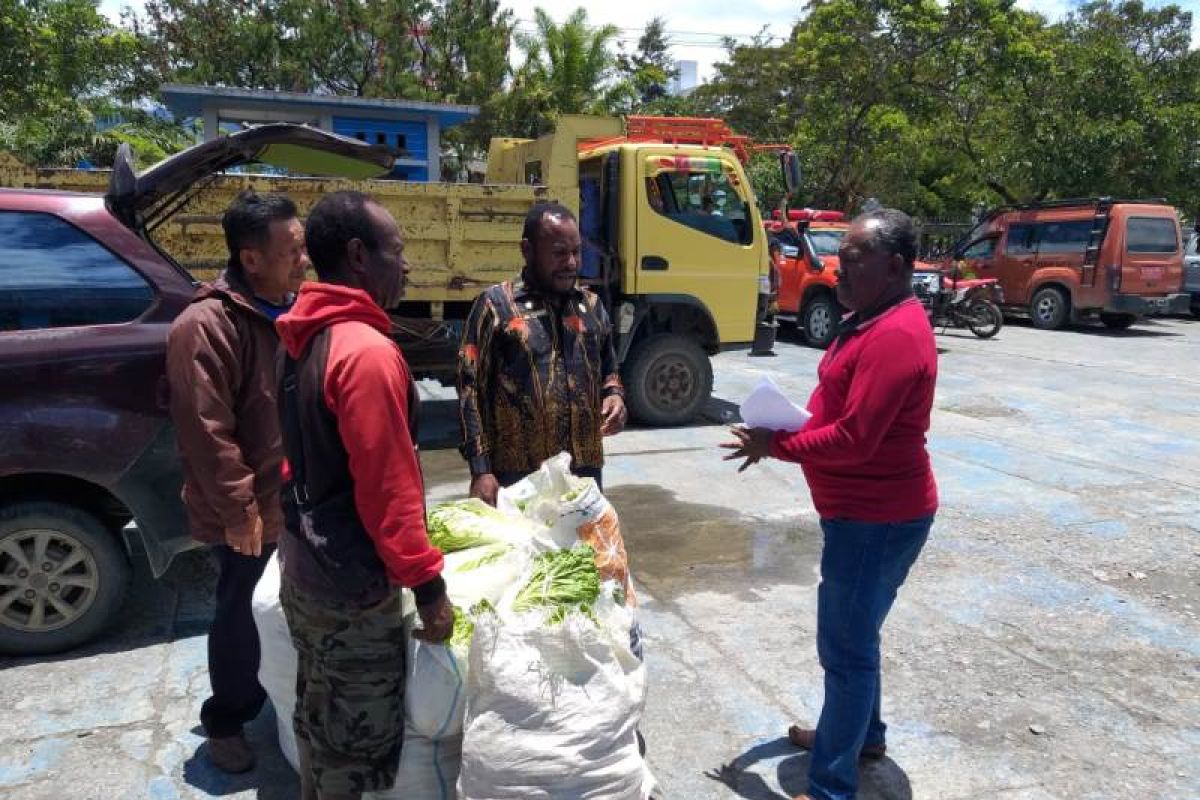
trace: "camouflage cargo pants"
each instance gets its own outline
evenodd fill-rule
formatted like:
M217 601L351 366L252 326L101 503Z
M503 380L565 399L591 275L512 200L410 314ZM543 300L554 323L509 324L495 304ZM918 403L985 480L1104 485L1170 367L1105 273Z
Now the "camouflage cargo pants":
M405 641L399 593L394 593L380 605L364 609L321 601L305 596L285 580L281 588L280 598L298 655L297 700L293 722L295 733L314 788L323 796L355 796L364 792L390 789L394 785L401 751L404 720Z

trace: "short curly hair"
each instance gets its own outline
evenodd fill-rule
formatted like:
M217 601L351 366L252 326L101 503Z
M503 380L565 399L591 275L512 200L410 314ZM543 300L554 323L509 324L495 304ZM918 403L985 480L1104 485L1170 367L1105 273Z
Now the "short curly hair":
M305 229L306 246L309 257L320 280L325 281L341 275L349 241L359 238L370 252L376 252L379 247L378 232L371 218L367 213L367 204L378 205L377 201L365 193L354 191L340 191L325 196L313 207L307 218Z

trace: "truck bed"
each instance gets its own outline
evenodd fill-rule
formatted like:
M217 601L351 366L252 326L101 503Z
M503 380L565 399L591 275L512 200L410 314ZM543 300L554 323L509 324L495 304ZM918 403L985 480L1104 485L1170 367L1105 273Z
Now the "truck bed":
M442 319L443 303L472 301L483 288L516 275L523 265L519 247L524 216L533 203L550 198L550 189L540 186L424 183L381 180L363 181L228 174L218 176L152 234L155 241L197 279L208 280L215 276L228 258L220 222L222 212L237 193L245 189L288 194L298 206L302 217L323 195L348 188L371 194L396 217L406 241L406 257L412 266L406 305L430 303L425 318ZM11 161L0 166L3 185L103 194L108 185L108 170L14 169Z

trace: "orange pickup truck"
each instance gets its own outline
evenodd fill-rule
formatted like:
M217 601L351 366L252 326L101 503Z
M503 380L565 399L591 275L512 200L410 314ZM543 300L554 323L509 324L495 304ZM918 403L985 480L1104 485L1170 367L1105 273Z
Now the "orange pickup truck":
M824 349L831 343L836 333L837 323L844 311L836 299L838 250L849 223L841 211L799 209L788 211L786 221L778 211L763 225L782 245L782 254L779 261L778 318L796 324L808 345Z

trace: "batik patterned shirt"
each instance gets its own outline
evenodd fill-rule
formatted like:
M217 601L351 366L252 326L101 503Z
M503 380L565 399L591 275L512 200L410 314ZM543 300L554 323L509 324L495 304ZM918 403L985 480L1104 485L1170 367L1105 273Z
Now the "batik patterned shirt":
M562 297L541 293L521 279L492 286L477 298L468 317L458 360L458 388L463 442L460 449L474 474L535 472L544 460L566 450L571 454L574 468L603 466L601 405L605 397L622 393L609 317L597 295L583 288Z

